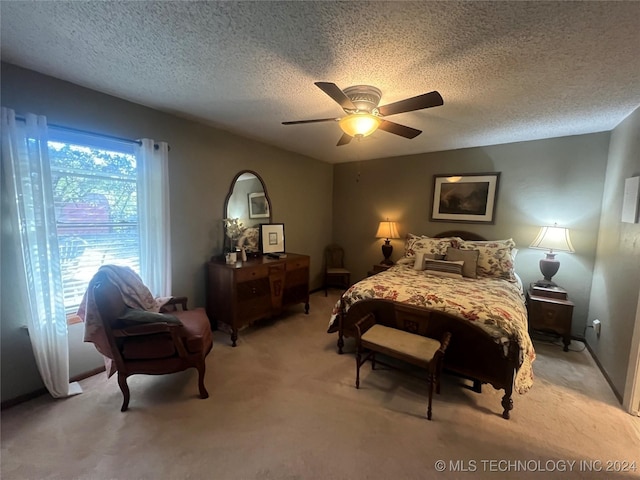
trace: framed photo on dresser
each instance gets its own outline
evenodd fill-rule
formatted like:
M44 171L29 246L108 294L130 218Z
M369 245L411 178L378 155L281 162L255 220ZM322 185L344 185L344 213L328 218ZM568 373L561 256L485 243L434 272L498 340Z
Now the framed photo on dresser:
M260 250L264 255L271 254L285 253L285 248L284 223L273 223L271 224L260 224Z

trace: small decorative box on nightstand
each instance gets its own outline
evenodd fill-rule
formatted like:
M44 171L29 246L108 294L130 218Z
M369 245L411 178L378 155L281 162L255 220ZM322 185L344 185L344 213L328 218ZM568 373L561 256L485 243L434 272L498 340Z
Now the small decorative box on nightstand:
M373 269L367 272L368 276L372 276L383 271L385 271L390 268L394 264L375 264L374 266L373 264Z
M568 351L568 347L571 340L571 327L574 304L568 299L566 291L559 287L545 288L541 289L532 284L527 292L527 305L529 325L529 330L550 331L558 334L563 337L564 351Z

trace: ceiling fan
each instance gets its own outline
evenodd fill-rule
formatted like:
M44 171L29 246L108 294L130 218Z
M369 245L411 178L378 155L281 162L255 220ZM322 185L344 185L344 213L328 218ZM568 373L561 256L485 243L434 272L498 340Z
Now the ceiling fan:
M386 120L382 117L443 105L443 98L438 92L434 91L378 107L382 92L376 87L365 85L352 86L342 90L335 83L325 82L315 82L314 84L341 106L348 116L337 118L328 118L305 120L282 122L283 125L288 125L337 121L344 132L336 146L347 145L354 137L361 138L369 135L379 128L390 133L411 139L419 135L423 131Z

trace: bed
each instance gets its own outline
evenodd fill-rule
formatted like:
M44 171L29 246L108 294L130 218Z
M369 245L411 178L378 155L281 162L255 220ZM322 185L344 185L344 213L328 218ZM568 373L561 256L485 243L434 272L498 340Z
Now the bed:
M531 388L533 381L532 364L536 356L528 332L527 313L521 283L513 268L516 250L513 240L486 241L478 235L462 231L448 231L433 237L408 234L405 246L405 255L393 267L354 284L343 294L334 307L329 326L329 332L338 332L338 352L342 353L345 337L354 336L354 324L369 313L374 313L377 322L430 337L440 338L445 331L451 332L452 337L445 359L445 369L473 381L475 390L479 392L482 384L491 384L494 388L504 390L502 416L508 420L513 407L512 392L525 393Z

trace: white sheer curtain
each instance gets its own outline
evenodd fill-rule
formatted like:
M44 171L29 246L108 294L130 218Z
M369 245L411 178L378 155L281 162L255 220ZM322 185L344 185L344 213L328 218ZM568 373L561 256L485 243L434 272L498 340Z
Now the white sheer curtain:
M155 297L171 296L171 248L168 163L168 144L162 141L156 145L152 139L142 139L140 147L136 148L136 154L138 173L138 213L141 249L140 266L140 276Z
M28 315L26 321L37 366L46 387L53 397L60 398L83 392L76 382L69 384L67 321L63 301L63 295L50 168L48 157L46 117L27 114L24 122L16 120L14 110L1 107L2 139L2 164L7 192L10 198L10 219L15 235L15 249L23 269L17 269L15 281L21 285L17 290L23 294L22 302L27 306Z

